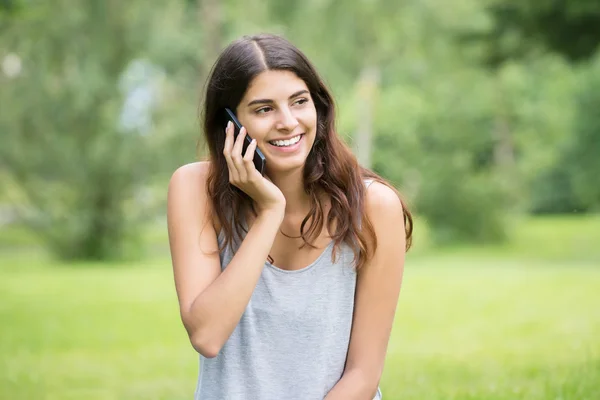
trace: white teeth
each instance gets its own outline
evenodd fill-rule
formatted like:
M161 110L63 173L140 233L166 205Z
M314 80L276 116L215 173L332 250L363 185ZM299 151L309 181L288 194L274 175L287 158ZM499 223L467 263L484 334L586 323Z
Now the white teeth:
M300 135L288 140L281 140L273 141L269 142L279 147L286 147L292 145L296 143L300 140L301 136L302 135Z

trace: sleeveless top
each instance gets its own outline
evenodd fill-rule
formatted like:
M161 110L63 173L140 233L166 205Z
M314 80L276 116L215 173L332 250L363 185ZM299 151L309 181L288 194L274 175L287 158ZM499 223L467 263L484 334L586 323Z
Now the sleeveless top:
M333 242L330 242L317 259L309 265L299 270L287 271L266 262L253 294L237 326L217 356L213 358L200 357L198 381L194 400L323 400L343 374L351 332L356 282L356 273L353 268L353 251L344 243L337 252L335 262L332 261ZM226 246L220 254L222 270L226 269L236 250ZM218 236L219 246L225 239L221 231ZM375 400L382 399L381 392L378 388Z

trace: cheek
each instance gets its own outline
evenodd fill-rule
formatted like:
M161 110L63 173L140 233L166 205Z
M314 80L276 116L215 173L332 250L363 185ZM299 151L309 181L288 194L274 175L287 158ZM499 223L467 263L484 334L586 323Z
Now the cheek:
M316 110L313 106L312 108L308 108L304 110L302 118L306 127L315 133L316 129L317 121L317 115Z
M271 125L267 119L254 118L248 121L246 127L250 136L255 139L260 140L266 137L270 130Z

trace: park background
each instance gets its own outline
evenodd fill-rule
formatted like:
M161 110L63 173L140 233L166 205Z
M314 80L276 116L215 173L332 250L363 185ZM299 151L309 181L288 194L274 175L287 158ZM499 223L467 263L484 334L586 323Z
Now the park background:
M195 387L198 361L180 322L170 263L165 215L166 191L171 172L203 154L197 111L204 81L220 49L241 35L268 31L284 35L309 55L338 101L338 130L360 159L399 188L415 213L415 245L407 256L404 282L381 385L385 399L600 400L600 2L588 0L305 0L174 0L170 1L114 0L1 0L0 5L0 400L126 399L190 399Z

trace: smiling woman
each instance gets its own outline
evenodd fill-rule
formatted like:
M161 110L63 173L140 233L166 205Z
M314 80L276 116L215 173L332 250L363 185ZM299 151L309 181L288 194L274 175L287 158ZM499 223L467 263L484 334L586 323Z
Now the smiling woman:
M305 82L292 72L284 70L266 70L253 79L236 110L240 121L257 141L257 145L263 152L268 160L267 165L267 172L301 170L315 141L317 117L315 106Z
M228 46L219 57L208 80L203 111L203 130L211 159L182 166L172 175L168 196L168 223L173 269L181 316L193 347L201 354L196 399L284 399L322 400L381 399L379 384L402 279L405 250L410 246L412 218L395 189L371 171L361 167L335 130L334 100L308 59L288 41L272 34L240 38ZM232 124L226 124L222 117L225 107L234 111L243 127L235 138ZM253 155L258 147L267 159L264 177L253 165ZM246 134L253 140L242 153Z

